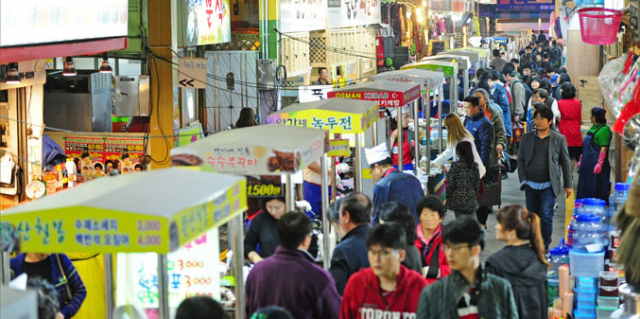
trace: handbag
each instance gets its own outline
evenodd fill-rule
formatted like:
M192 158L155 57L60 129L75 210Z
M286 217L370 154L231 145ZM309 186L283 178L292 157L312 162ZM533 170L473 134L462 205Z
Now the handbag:
M56 259L61 272L64 280L66 282L64 283L65 289L65 297L64 303L65 305L72 301L73 299L72 293L70 288L68 284L68 280L63 267L62 266L59 255L60 254L56 254Z
M501 205L501 195L502 173L498 170L497 176L489 176L489 172L484 179L485 193L481 194L477 199L478 204L480 207L499 206Z
M500 158L501 163L504 168L505 171L509 173L514 173L517 168L517 160L511 156L511 155L506 152L503 151Z
M521 140L521 138L525 131L525 128L523 123L518 121L514 121L512 124L512 131L513 133L511 139L511 144L519 144Z

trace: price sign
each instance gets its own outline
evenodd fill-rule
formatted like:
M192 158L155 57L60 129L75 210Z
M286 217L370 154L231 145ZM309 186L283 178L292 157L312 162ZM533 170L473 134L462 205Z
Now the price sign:
M268 197L272 197L283 196L283 191L280 176L260 176L260 179L248 175L247 180L247 197L251 198Z
M349 140L330 140L330 149L327 155L330 157L347 157L351 156L351 153L349 144Z

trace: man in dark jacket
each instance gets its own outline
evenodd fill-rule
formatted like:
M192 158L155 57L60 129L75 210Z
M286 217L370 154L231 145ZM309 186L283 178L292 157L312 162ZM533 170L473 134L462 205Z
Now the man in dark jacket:
M418 223L419 218L415 210L418 202L424 195L420 181L413 175L395 170L389 157L389 152L385 143L383 143L371 149L365 149L366 157L371 169L371 173L378 181L374 187L373 192L373 200L374 210L373 219L374 223L379 223L379 217L378 210L382 204L392 201L402 204L408 207L412 215Z
M551 130L551 126L553 118L553 113L549 108L543 107L536 110L534 114L536 129L522 136L518 157L518 173L520 181L520 189L525 191L527 209L531 212L538 214L541 220L542 236L547 250L552 238L554 208L557 197L564 193L567 198L571 195L573 188L569 154L565 137L559 133Z
M338 217L339 228L338 233L344 234L341 241L334 249L329 271L335 282L338 292L342 294L348 281L351 276L362 268L369 267L367 253L366 240L371 220L372 204L370 199L365 195L361 193L352 193L343 200L339 208Z
M518 315L511 286L506 280L485 272L480 262L480 254L484 246L484 232L475 220L468 218L460 218L449 223L445 228L443 234L444 247L446 256L452 270L450 275L426 287L420 295L416 316L417 319L466 318L488 318L517 319Z
M313 260L307 251L311 241L312 226L311 221L304 213L290 212L280 218L277 225L278 235L280 243L274 255L265 259L256 265L248 276L246 286L246 312L248 317L261 308L274 305L285 308L296 318L338 318L341 300L331 276L327 271L314 264Z
M500 73L494 70L490 74L489 81L491 98L495 103L499 105L502 110L503 114L503 119L508 143L512 135L512 129L511 118L510 105L508 96L507 91L504 85L500 80Z

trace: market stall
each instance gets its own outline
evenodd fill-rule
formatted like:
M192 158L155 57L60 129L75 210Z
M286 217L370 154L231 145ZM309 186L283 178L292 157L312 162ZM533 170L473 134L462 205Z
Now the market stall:
M328 98L340 98L366 100L378 102L380 108L394 107L399 110L405 105L412 103L417 110L417 102L420 95L420 86L414 83L405 83L394 81L379 81L377 82L368 82L347 86L328 93ZM398 152L398 167L399 171L403 171L403 156L402 152ZM398 145L402 145L403 141L403 134L398 134ZM402 116L398 116L398 127L402 128ZM361 143L357 139L355 143ZM377 141L373 141L375 146ZM356 144L357 149L360 146Z
M426 149L425 153L428 159L430 159L431 149L431 145L430 141L431 135L431 115L430 100L435 91L442 92L442 87L444 83L444 77L442 73L421 69L407 69L402 70L386 72L370 77L374 81L378 81L383 80L405 82L413 82L421 85L421 92L423 100L423 118L425 122L425 131ZM439 151L442 152L442 118L440 116L438 128L439 132ZM415 152L415 158L419 159L422 153L420 149L421 143L416 143ZM439 115L442 111L442 95L440 94L440 101L438 101L438 105ZM427 160L426 175L430 174L429 160ZM415 125L417 132L420 125ZM417 113L414 118L419 119ZM420 137L420 133L416 136Z
M454 49L439 53L437 55L453 55L466 56L471 63L471 67L469 69L469 74L474 74L476 70L480 67L482 67L478 65L483 61L480 58L480 53L475 51L467 50L467 48L462 48L458 49Z
M491 50L500 48L500 46L504 45L507 49L507 58L510 60L514 50L515 51L512 43L508 37L504 37L494 36L495 37L485 38L483 40L483 47Z
M442 61L454 63L458 63L458 70L463 72L463 88L465 97L469 91L469 73L472 66L471 61L467 55L454 53L451 53L443 54L439 54L435 56L427 57L421 59L421 62L436 61ZM457 95L457 77L456 80L450 87L450 91L455 84L456 89L456 97Z
M416 69L421 69L433 71L442 73L448 81L449 85L449 103L450 107L449 112L452 112L457 109L458 104L457 91L457 85L458 63L454 63L450 62L436 60L434 61L427 61L407 64L401 67L401 70ZM442 117L443 114L440 112L438 117Z
M206 231L235 219L236 227L242 228L242 213L246 208L246 181L239 177L173 168L157 170L96 180L78 187L6 210L2 216L2 223L8 223L14 226L20 234L22 252L52 252L59 253L70 252L107 253L105 262L107 287L106 292L108 318L113 318L113 266L111 253L157 253L157 285L153 292L157 299L160 319L170 319L169 307L168 254L189 243ZM236 276L241 276L243 261L241 253L236 256ZM243 304L238 302L235 309L239 313L244 313ZM237 250L242 251L241 240L237 240Z
M480 68L488 68L490 63L491 58L491 54L490 50L486 48L467 47L465 48L461 48L449 50L455 52L460 52L460 51L464 52L466 51L470 52L474 52L478 54L478 63L475 67L474 70L476 70ZM473 63L473 59L471 56L470 58Z
M322 186L323 208L323 233L329 234L329 222L324 218L327 216L328 190L326 159L326 153L329 148L328 132L321 130L302 127L275 125L261 125L228 131L224 131L188 145L171 150L172 165L192 167L207 171L250 176L286 176L286 189L285 193L287 209L292 212L295 208L295 190L292 176L317 160L321 159L322 171ZM277 192L270 191L267 184L257 182L252 188L251 194L257 189L257 193L274 196L281 194L281 189L270 187ZM328 268L328 252L329 246L325 244L323 254L326 268ZM328 241L328 235L323 238ZM346 125L354 123L341 123Z

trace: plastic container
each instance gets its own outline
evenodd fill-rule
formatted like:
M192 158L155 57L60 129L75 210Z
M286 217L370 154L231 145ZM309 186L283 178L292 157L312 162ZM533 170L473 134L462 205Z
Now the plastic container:
M600 273L604 268L604 251L596 253L585 253L579 252L575 250L570 250L570 271L573 276L580 277L582 276L587 277L598 277Z
M602 286L599 289L599 293L598 295L602 297L616 297L616 299L619 295L619 290L617 286L612 287Z
M558 269L561 265L570 263L569 254L569 249L562 247L557 247L549 249L549 262L551 266L548 272L548 279L558 279Z
M548 287L547 285L548 291L547 290L548 296L549 303L548 306L551 307L553 306L553 300L560 297L559 290L559 279L548 279Z
M577 277L576 279L578 288L589 289L596 289L597 287L597 283L596 278L590 277Z
M595 304L596 300L598 291L596 288L576 288L574 292L576 297L576 301L585 300L583 301L589 300L593 301Z
M614 216L617 212L620 206L625 203L628 196L629 188L630 190L630 185L625 183L616 183L614 187L614 193L610 196L609 201L609 215Z
M586 298L584 298L580 295L578 295L576 304L576 308L581 312L584 313L588 313L594 311L595 311L596 303L596 299Z
M619 305L620 299L619 297L608 297L598 296L597 299L597 305L600 307L610 308L614 308L617 309Z
M579 318L596 318L596 311L595 307L592 309L576 309L574 312L574 318L578 319Z
M611 318L612 313L617 310L618 310L618 307L600 307L599 305L596 309L596 312L597 318L604 318L606 319Z
M617 287L618 287L619 281L619 276L618 272L605 271L601 271L600 274L600 286Z
M575 230L573 236L573 249L577 251L593 253L603 251L605 247L605 237L600 216L592 214L581 214L577 216L576 223L574 227Z
M615 42L623 14L621 11L601 8L583 8L578 11L580 22L582 40L586 43L598 45L607 45Z

